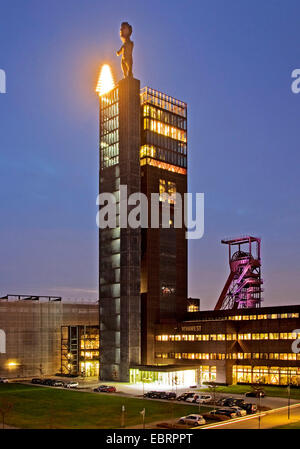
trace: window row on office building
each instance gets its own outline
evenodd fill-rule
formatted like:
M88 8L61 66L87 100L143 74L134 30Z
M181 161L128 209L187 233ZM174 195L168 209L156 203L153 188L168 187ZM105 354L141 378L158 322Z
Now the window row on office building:
M300 337L300 333L292 332L265 332L261 333L244 333L210 334L189 334L167 335L156 335L156 341L166 342L169 341L222 341L245 340L294 340Z
M155 354L156 358L169 359L174 359L207 360L237 360L254 359L277 360L300 360L300 354L292 353L248 353L244 352L232 353L177 353L160 353L158 352Z

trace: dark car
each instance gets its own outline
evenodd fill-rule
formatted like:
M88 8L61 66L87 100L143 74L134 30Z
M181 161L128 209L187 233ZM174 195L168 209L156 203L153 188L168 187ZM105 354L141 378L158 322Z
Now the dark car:
M238 405L236 404L235 403L235 399L233 397L229 397L229 398L222 399L219 404L220 405L228 407L230 407L234 405Z
M257 408L256 404L248 403L244 403L246 404L242 404L244 405L240 407L243 408L246 410L247 414L253 414L257 412Z
M163 394L165 394L165 392L157 391L153 391L151 395L150 396L151 398L156 399L160 399Z
M262 390L252 390L254 391L247 392L245 393L245 397L253 397L257 398L261 397L261 398L265 397L265 392Z
M43 384L43 380L39 378L33 378L31 381L32 384L36 384L40 385Z
M93 391L96 392L100 392L105 390L108 386L106 385L101 385L95 388L94 389Z
M160 391L156 393L153 397L156 399L166 399L167 392L163 391Z
M53 383L56 382L52 379L45 379L42 381L42 385L51 386L53 386Z
M105 392L111 393L115 393L116 392L116 388L113 386L108 386Z
M177 401L186 401L187 398L192 397L196 394L193 392L186 392L184 393L183 393L177 397Z
M145 392L144 397L146 397L154 399L160 399L164 397L165 394L166 396L166 392L156 391L151 391L146 393Z
M147 398L151 398L158 392L153 391L149 391L149 392L144 393L143 397Z
M176 393L174 392L162 392L162 394L160 396L161 399L173 400L176 399Z
M234 399L233 404L233 405L237 406L242 407L246 404L245 403L244 399Z
M57 387L64 387L64 382L59 380L54 380L52 384L52 386Z
M206 420L210 420L223 421L228 420L228 417L225 415L219 415L218 416L217 411L213 411L205 414L203 414L203 416Z
M254 404L249 403L245 403L244 399L236 399L231 397L229 398L223 399L220 404L221 405L227 407L232 407L236 406L246 410L247 414L249 414L256 413L257 409L257 406Z
M218 409L216 412L217 415L224 415L228 417L229 418L233 418L237 417L237 412L235 410L231 409L227 409L223 408L225 409Z
M230 397L230 398L223 399L221 405L225 406L226 407L230 407L237 406L243 408L244 408L245 403L244 399L238 399Z
M99 392L112 393L116 392L116 388L113 386L104 385L100 385L100 386L94 389L93 391L95 392Z
M164 391L156 391L158 392L153 392L155 393L151 396L155 399L165 399L165 396L168 394Z

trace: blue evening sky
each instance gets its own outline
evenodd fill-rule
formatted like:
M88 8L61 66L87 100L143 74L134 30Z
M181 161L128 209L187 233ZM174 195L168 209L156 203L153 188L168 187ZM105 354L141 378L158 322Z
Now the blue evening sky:
M0 66L7 74L7 94L0 96L0 294L13 293L58 294L68 298L97 298L97 230L95 222L98 175L98 101L94 90L100 66L105 62L112 64L116 80L121 77L120 62L114 52L120 47L119 26L124 19L134 25L134 74L141 82L187 102L189 115L189 191L205 193L205 236L189 244L189 294L202 298L202 308L213 308L228 273L227 250L220 242L222 238L250 233L261 237L265 305L299 303L300 241L299 186L300 96L291 92L291 71L300 67L300 2L292 0L153 0L149 1L55 0L0 0Z

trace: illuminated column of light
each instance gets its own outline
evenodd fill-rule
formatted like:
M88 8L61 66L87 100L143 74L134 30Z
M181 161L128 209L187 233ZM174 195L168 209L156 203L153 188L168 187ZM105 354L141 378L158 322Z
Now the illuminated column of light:
M96 89L96 93L97 91L100 97L101 96L113 89L115 85L111 70L109 65L105 64L104 64L101 69Z

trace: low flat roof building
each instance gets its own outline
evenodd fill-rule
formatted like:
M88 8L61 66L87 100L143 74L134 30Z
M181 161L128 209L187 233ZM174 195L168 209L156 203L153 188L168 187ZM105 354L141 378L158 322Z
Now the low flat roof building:
M155 337L155 355L156 367L133 367L131 373L131 382L143 381L144 377L149 378L162 383L186 385L214 381L225 384L240 383L257 383L279 385L285 385L289 384L300 385L300 356L293 344L300 336L300 305L290 306L268 307L248 309L207 311L187 313L183 320L177 323L175 328L173 324L161 323L156 326ZM168 370L173 375L165 375ZM189 366L191 371L187 373Z
M57 373L90 376L99 374L99 326L98 303L75 303L63 302L57 297L48 297L17 295L8 295L0 299L0 377L16 378L36 376L53 375Z
M156 324L153 338L154 364L130 365L129 376L132 383L153 383L159 385L167 385L173 388L177 386L190 386L214 381L221 384L244 383L258 383L276 385L284 385L291 384L300 386L300 355L297 348L297 340L300 336L300 305L230 310L216 310L188 312L176 324L169 322ZM0 299L0 377L17 378L52 376L56 374L80 376L99 376L99 319L97 303L76 303L62 302L60 298L46 297L8 297Z

